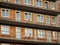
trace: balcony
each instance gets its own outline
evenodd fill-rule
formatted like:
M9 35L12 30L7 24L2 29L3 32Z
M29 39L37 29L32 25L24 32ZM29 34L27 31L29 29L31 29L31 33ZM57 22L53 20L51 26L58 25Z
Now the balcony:
M59 13L60 15L60 12L51 10L44 9L33 7L21 5L19 5L11 3L7 2L9 3L0 1L0 8L7 8L11 9L24 11L36 13L48 15L57 16ZM14 7L13 8L13 6L14 6Z
M53 42L51 38L51 41L47 41L47 38L38 38L36 35L33 37L30 36L28 37L21 35L20 38L16 38L16 34L10 35L12 34L8 35L4 34L0 34L0 43L4 43L17 44L32 44L36 45L39 44L37 45L41 44L45 45L43 44L47 45L48 44L53 45L57 44L55 45L59 45L60 43L59 39L60 37L59 37L55 40ZM35 36L36 36L36 37L35 38Z
M0 19L0 25L7 25L12 26L23 27L27 28L40 29L53 31L59 31L60 33L60 27L57 27L44 25L35 24L29 23L25 22L27 23L22 22L18 22L10 20L2 19Z
M30 45L28 44L33 45L60 45L60 43L57 42L55 43L43 42L36 41L26 40L19 40L13 39L9 39L5 38L7 39L3 38L0 38L0 43L5 43L16 44L26 44Z

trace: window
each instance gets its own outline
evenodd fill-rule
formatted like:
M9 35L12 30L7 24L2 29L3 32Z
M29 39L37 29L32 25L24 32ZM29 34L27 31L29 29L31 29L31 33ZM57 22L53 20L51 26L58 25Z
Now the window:
M15 15L16 21L20 21L20 11L16 11L16 17Z
M15 0L15 3L18 4L21 2L19 0Z
M56 20L54 19L57 17L52 16L52 24L56 24Z
M48 9L48 2L45 2L45 9Z
M3 45L9 45L11 44L2 43L4 44L0 44Z
M38 38L45 38L45 32L42 30L38 30Z
M2 17L9 17L10 15L9 9L2 9Z
M32 13L26 12L24 14L24 19L28 21L31 21L32 19L32 15L30 14Z
M53 2L51 2L51 9L53 9L54 11L55 7L55 3Z
M9 26L1 25L1 34L10 34L10 27Z
M44 22L44 16L42 15L37 15L37 21L40 22Z
M53 32L53 39L57 39L57 32Z
M46 24L50 24L50 16L46 15Z
M16 39L20 39L21 37L21 31L20 27L16 27Z
M26 28L25 29L25 36L30 37L32 37L32 29Z
M24 0L24 4L30 4L31 0Z
M36 0L36 6L41 7L42 7L42 0Z
M47 42L51 42L51 32L49 31L47 31L46 35L47 33Z

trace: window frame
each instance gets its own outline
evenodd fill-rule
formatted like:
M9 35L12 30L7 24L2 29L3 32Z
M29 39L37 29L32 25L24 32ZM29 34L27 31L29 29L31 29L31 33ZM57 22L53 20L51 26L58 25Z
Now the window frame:
M5 35L9 35L10 33L10 26L2 25L1 26L1 34ZM8 29L7 33L6 30L6 29ZM4 29L2 28L5 27ZM6 28L7 27L9 28Z
M15 11L15 22L16 21L21 21L21 17L20 13L22 13L18 10ZM19 16L18 17L20 17L19 20L16 20L19 18L16 18L17 16L16 17L16 12L19 12Z
M50 16L49 15L46 15L46 24L50 24ZM47 22L47 16L49 17L49 22Z
M44 9L49 9L49 3L48 1L44 1ZM45 2L47 2L48 4L48 8L45 7Z
M55 18L54 21L55 19L54 23L52 18L51 22L52 20L52 24L56 24L56 17L55 16L51 16Z
M25 36L28 37L32 37L33 35L32 29L28 28L25 28ZM26 31L27 31L27 32L26 33ZM29 31L29 32L28 33L28 31ZM30 31L31 31L31 32L30 33ZM30 34L30 35L29 36L29 34Z
M20 4L20 0L18 0L18 2L17 4L16 0L14 1L16 2L14 3L19 5Z
M31 5L31 0L30 1L30 3L25 3L25 0L24 0L24 4L29 5Z
M28 12L24 12L24 20L28 21L32 21L32 13ZM26 13L28 13L28 17L30 18L26 19L25 14ZM29 16L29 14L30 14L30 15Z
M1 9L1 17L9 18L10 17L10 9L2 8ZM7 16L6 17L7 13L6 15L6 10L8 10L9 11L9 15ZM5 14L4 17L2 13L3 13L2 9L3 10L5 10Z
M57 32L53 31L55 32L51 32L53 33L53 39L57 39L58 37L57 36ZM56 35L55 36L55 34L56 34Z
M35 7L36 6L37 7L41 7L42 9L43 5L42 1L43 3L43 0L40 0L41 2L42 3L41 5L37 5L37 3L39 3L40 4L40 2L38 2L37 1L37 0L36 1Z
M21 28L20 27L16 27L16 37L14 38L19 39L21 38ZM17 32L17 30L18 30L18 31Z
M40 14L39 14L37 14L37 22L44 22L44 18L44 15ZM40 21L39 19L38 19L38 15L40 16ZM41 19L41 18L43 18L43 20ZM43 16L43 17L41 17L42 16Z
M55 2L51 2L50 3L50 8L51 10L55 10L56 9L56 5ZM51 3L52 4L53 3L54 3L53 9L52 7Z
M47 42L51 42L52 40L50 39L52 39L51 35L51 31L46 31L47 38Z
M45 31L43 30L38 29L38 38L45 38Z

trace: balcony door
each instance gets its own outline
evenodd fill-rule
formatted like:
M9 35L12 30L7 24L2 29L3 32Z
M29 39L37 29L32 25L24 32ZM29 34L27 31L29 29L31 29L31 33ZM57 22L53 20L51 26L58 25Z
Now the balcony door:
M48 1L45 1L44 8L46 9L50 8L47 6L49 5Z
M16 39L21 39L21 32L20 27L16 27Z
M47 31L47 42L51 42L51 32L49 31Z
M20 21L20 11L16 11L15 17L16 19L16 21Z

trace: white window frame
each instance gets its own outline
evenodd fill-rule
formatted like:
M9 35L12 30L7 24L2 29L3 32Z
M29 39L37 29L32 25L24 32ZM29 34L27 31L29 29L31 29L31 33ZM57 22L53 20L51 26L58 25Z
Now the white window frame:
M20 27L16 27L16 39L21 39L21 28Z
M55 18L53 22L53 18L52 20L52 24L56 24L56 17L55 16L51 16Z
M28 37L32 37L32 32L33 34L32 29L29 28L25 28L25 36Z
M31 21L32 21L32 13L28 12L24 12L24 20ZM26 19L26 17L25 13L29 14L28 15L28 19Z
M20 21L21 20L20 11L16 10L15 13L15 20L18 21ZM17 18L16 13L17 12L19 12L19 17L18 15L19 19ZM17 19L18 19L19 20L17 20Z
M36 1L36 8L37 7L42 7L43 5L42 0L38 0L40 1L41 1L42 4L41 5L37 5L38 4L40 4L40 2L37 2L37 0Z
M47 14L46 16L46 24L50 24L50 18L50 16L48 15ZM49 22L47 22L47 18L48 20L49 21ZM47 17L48 16L49 17L49 19Z
M51 42L51 31L48 31L46 32L47 36L47 42Z
M44 9L49 9L49 2L47 1L45 1L44 2ZM48 3L48 8L45 7L46 6L45 3L46 2Z
M39 30L38 28L38 38L45 38L45 31L43 30Z
M50 8L53 10L55 10L55 2L51 2L50 3ZM52 8L52 3L54 4Z
M10 27L5 25L2 25L1 26L1 34L2 34L6 35L4 34L9 35L10 33ZM5 29L4 27L5 26ZM7 28L6 29L6 27L7 27Z
M15 4L20 4L20 0L17 2L16 1L16 0L15 1Z
M24 0L24 4L31 5L31 0L30 1L29 3L25 3L26 0Z
M9 18L10 17L10 9L3 8L1 10L1 17ZM6 14L7 16L6 11L7 9L9 12L7 13L9 13L7 17ZM2 14L4 12L2 10L4 9L5 11L5 15Z
M53 39L57 39L57 32L53 32Z
M41 14L37 14L37 22L44 22L44 17L45 16ZM38 19L38 15L40 16L40 19ZM42 15L43 17L41 17ZM43 19L42 20L42 18L43 18Z

